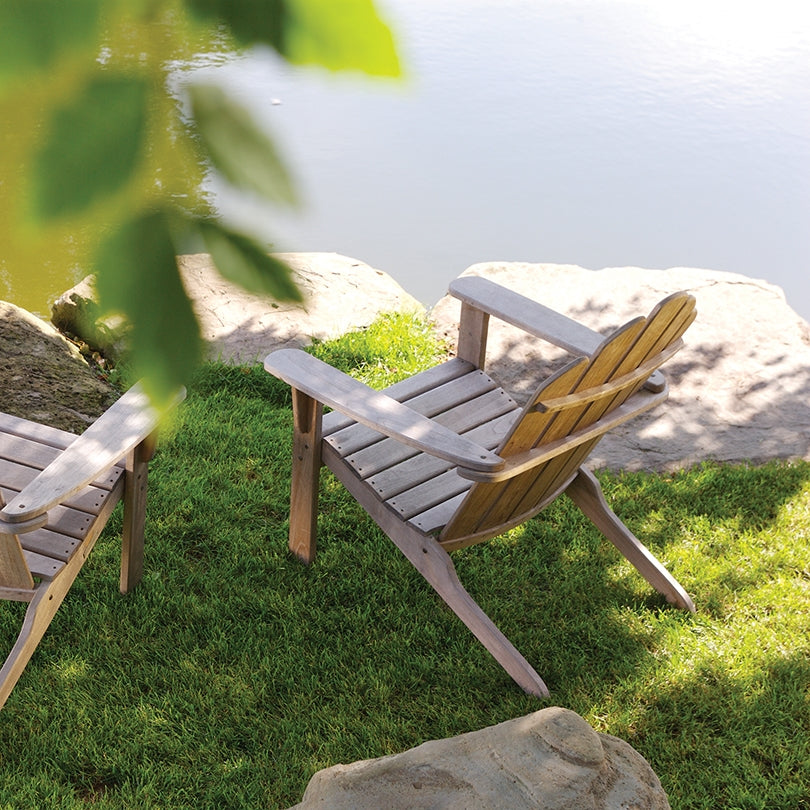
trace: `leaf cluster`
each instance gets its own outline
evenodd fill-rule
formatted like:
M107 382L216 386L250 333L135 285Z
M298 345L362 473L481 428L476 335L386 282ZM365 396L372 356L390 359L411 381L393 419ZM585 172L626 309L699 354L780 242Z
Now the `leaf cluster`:
M215 217L201 190L202 179L213 171L240 193L258 195L276 204L295 205L296 197L287 169L272 140L250 111L217 85L187 82L177 94L171 78L206 43L217 42L224 53L263 44L294 64L319 64L330 69L355 69L378 75L396 75L399 67L391 33L368 0L80 0L39 0L34 4L14 0L0 5L0 106L10 110L22 92L39 97L39 118L21 135L37 141L25 181L24 213L45 240L55 225L81 232L93 230L91 254L102 310L122 314L131 324L132 365L157 403L166 402L201 357L200 329L178 272L176 257L187 244L203 245L224 277L250 291L291 302L302 298L288 267L270 255L266 244Z

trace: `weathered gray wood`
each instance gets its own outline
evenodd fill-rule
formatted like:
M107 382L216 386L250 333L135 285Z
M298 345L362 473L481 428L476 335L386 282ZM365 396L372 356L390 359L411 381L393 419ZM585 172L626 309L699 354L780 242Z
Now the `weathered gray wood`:
M440 427L448 428L455 435L478 446L478 442L470 439L473 429L517 410L517 405L499 389L486 393L474 400L464 402L433 417L432 422ZM400 442L395 438L386 438L376 443L371 444L354 453L346 454L346 448L335 443L333 434L325 439L340 452L362 477L368 477L391 465L407 459L418 453L418 449ZM452 463L458 464L458 459L450 459ZM447 459L446 455L438 457ZM439 455L428 451L432 455Z
M76 438L75 434L8 414L0 412L0 434L19 437L32 440L42 444L49 445L60 450L66 449Z
M471 372L475 370L472 364L457 358L451 358L443 363L404 379L383 389L383 393L401 402L405 401ZM355 420L337 411L333 411L324 415L323 426L323 432L325 436L350 424Z
M455 468L428 479L396 495L387 502L406 520L430 507L437 505L464 492L470 488L471 482L460 478Z
M470 362L478 368L483 370L485 366L489 318L489 314L478 307L464 300L461 307L457 348L457 356Z
M40 579L49 581L62 571L66 564L66 562L49 555L39 554L33 551L24 550L23 553L28 567L32 574Z
M484 278L475 276L463 276L452 281L449 288L450 294L467 304L575 354L590 355L595 352L603 338L599 333L543 305Z
M440 596L523 690L538 697L547 697L549 693L544 681L466 591L458 579L453 563L446 551L432 538L418 531L406 523L388 506L377 499L362 480L336 456L330 447L324 444L324 461L359 503Z
M24 553L33 574L42 580L36 587L33 597L29 603L18 638L0 670L0 708L5 703L79 572L87 559L109 516L110 507L105 507L102 519L98 520L78 550L67 564L29 552Z
M442 383L430 390L400 401L416 413L429 418L433 418L465 403L498 389L496 383L483 373L476 370ZM345 456L349 455L382 440L385 436L380 431L363 424L354 423L340 430L330 432L329 437L331 445L339 447ZM452 428L446 421L436 420Z
M124 472L122 468L116 466L108 469L108 475L102 479L97 475L94 483L74 492L63 499L62 504L90 514L96 514L106 498ZM40 475L42 471L17 462L11 462L0 458L0 477L4 484L4 491L8 493L8 498L10 503L19 498L20 492L24 490ZM16 523L25 522L16 515L13 521L2 511L0 518ZM37 510L37 515L50 510Z
M316 553L317 529L318 488L321 463L321 434L323 409L319 402L297 389L293 389L294 430L289 537L289 549L306 564L312 562Z
M3 508L2 515L10 522L26 520L64 501L92 481L104 470L112 466L157 428L159 415L151 406L145 394L139 387L134 386L78 438L21 493Z
M368 484L375 489L381 499L386 500L411 487L453 467L452 463L445 460L436 458L425 453L418 453L399 463L391 462L377 473L367 478ZM508 430L514 418L514 410L507 413L473 429L465 435L488 449L494 449Z
M118 502L125 496L121 581L122 591L135 586L142 573L146 482L146 466L154 446L152 434L159 418L138 386L128 392L79 437L0 413L0 560L0 598L29 602L20 635L0 671L0 707L5 702ZM8 540L14 541L16 548L9 546Z
M126 594L136 587L142 578L144 561L144 538L148 473L148 463L151 459L155 448L156 436L152 434L128 452L126 459L126 473L124 481L124 513L122 535L122 548L119 583L119 592Z
M67 537L57 531L46 528L20 536L22 547L27 551L37 553L62 562L67 562L79 547L80 541L72 537Z
M474 469L498 469L504 461L493 453L439 425L384 394L372 389L300 350L284 349L272 353L265 361L265 368L309 396L386 435L395 435L406 444Z
M18 536L9 532L0 532L0 588L8 589L12 592L30 590L34 584L30 571L25 561L21 544ZM5 501L0 491L0 508L4 505Z
M476 276L465 276L452 281L449 292L469 307L473 307L518 327L529 333L576 355L591 355L597 352L604 336L580 323L537 302L484 278ZM646 387L655 392L662 390L664 383L663 375L656 370L650 377Z

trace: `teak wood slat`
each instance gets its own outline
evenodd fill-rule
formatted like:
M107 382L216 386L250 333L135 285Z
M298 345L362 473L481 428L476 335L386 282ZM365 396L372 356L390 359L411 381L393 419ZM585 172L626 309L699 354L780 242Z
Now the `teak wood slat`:
M682 345L681 337L695 317L694 298L679 292L661 301L648 316L635 318L606 337L544 306L480 277L462 277L452 283L450 292L461 300L457 357L378 393L303 353L285 349L265 359L265 369L292 385L296 407L290 524L290 548L308 563L315 555L319 466L326 465L386 534L521 687L536 696L549 694L539 675L474 602L459 581L447 551L485 541L532 517L565 492L654 588L673 604L693 612L694 604L680 584L608 507L597 481L583 464L604 433L665 401L667 384L659 369ZM489 321L494 316L573 353L571 362L537 386L522 409L484 370ZM335 410L323 417L321 436L318 428L324 405ZM306 418L301 418L300 396L306 396Z

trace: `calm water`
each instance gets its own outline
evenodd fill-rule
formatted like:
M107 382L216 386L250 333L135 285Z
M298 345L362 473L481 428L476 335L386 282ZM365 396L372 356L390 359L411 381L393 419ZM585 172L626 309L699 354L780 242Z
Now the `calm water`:
M395 29L409 77L402 83L291 68L267 52L205 70L251 103L280 142L303 192L304 206L295 214L236 203L223 189L212 186L221 212L242 218L279 250L336 250L385 270L427 305L437 301L451 279L475 261L510 260L573 263L594 269L616 265L708 267L766 279L783 287L792 306L810 320L810 4L784 0L379 0L377 5ZM42 313L55 296L83 275L84 269L53 256L13 263L0 221L0 296Z
M299 214L246 210L218 189L221 210L242 214L279 249L336 251L356 257L388 272L427 305L437 301L451 279L473 262L499 259L575 263L594 269L620 265L705 267L764 278L783 287L792 306L810 320L810 6L793 2L719 2L715 0L378 0L378 6L396 30L410 78L400 84L290 69L270 54L253 56L218 72L241 96L252 101L285 148L307 202Z

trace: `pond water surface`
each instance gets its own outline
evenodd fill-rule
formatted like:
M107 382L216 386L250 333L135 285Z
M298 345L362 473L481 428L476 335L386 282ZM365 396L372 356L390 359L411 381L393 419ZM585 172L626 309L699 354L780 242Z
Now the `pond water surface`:
M234 93L249 101L279 141L305 201L295 214L234 201L224 188L211 184L217 206L226 216L239 216L278 250L341 252L384 270L429 306L443 294L449 281L474 262L497 260L570 263L592 268L631 265L654 268L693 266L736 272L780 284L796 311L810 320L810 4L786 0L377 0L377 6L395 30L408 77L400 82L290 67L269 52L231 60L223 66L191 69L226 83ZM0 296L39 312L84 273L55 255L14 263L7 247L0 249Z
M254 55L220 70L237 93L252 101L283 145L306 201L299 214L243 209L219 189L220 208L245 214L279 249L338 251L385 270L427 305L435 302L455 275L477 261L508 260L572 263L591 268L632 265L655 268L694 266L740 273L781 285L792 307L810 320L810 5L780 0L730 2L705 0L378 0L378 7L395 29L409 77L403 82L376 81L290 68L269 54Z

